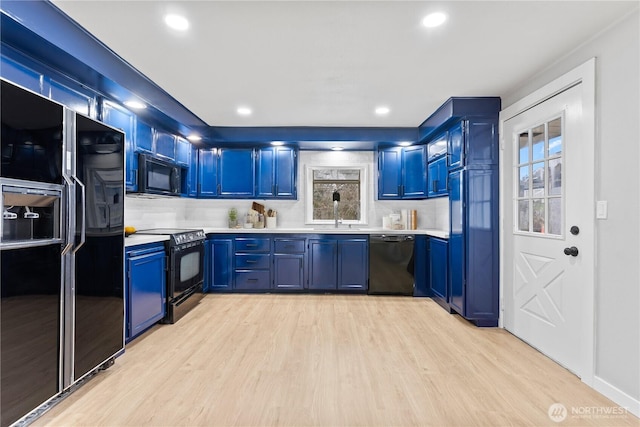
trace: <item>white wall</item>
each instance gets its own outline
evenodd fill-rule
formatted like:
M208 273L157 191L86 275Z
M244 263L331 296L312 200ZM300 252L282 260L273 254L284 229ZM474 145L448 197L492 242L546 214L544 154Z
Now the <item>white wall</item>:
M227 227L227 212L232 207L236 207L240 217L248 211L253 201L257 201L278 212L278 227L296 228L305 226L304 219L306 196L304 189L306 165L335 166L359 164L366 164L370 166L369 174L368 205L368 225L372 227L382 227L382 217L400 209L416 209L418 213L418 228L428 228L448 231L448 198L408 201L375 201L374 195L377 190L375 184L377 167L374 163L374 153L370 151L337 152L329 151L301 151L299 155L298 174L298 200L287 201L268 200L209 200L203 199L127 197L125 207L125 223L139 229L159 227Z
M594 387L621 405L628 406L638 415L640 408L640 179L639 169L640 159L640 84L640 17L637 8L636 11L521 85L502 97L504 108L595 56L596 58L596 200L608 200L609 219L596 221L596 304L595 311L596 379Z

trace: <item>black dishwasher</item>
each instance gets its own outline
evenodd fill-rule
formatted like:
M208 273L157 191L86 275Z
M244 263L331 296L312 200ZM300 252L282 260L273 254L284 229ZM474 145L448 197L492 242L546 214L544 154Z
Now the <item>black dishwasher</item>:
M374 295L403 295L412 296L414 289L414 235L391 234L387 235L370 235L369 284L368 293Z

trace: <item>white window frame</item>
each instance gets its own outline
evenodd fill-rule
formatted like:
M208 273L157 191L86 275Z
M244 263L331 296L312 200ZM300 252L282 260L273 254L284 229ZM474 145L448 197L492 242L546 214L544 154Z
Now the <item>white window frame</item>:
M356 169L360 171L360 220L344 220L340 223L348 225L368 225L368 197L370 185L369 175L369 165L361 163L346 166L320 165L305 165L305 191L304 195L305 203L305 224L316 225L331 225L335 223L335 220L317 220L313 219L313 173L315 170L330 169Z

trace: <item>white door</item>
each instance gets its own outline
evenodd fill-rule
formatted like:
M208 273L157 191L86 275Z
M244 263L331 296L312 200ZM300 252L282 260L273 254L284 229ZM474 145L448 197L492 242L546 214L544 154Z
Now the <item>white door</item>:
M589 370L593 326L587 323L593 319L593 227L594 176L593 171L593 141L586 134L583 116L583 83L577 84L513 117L503 117L503 226L503 325L508 330L579 376Z

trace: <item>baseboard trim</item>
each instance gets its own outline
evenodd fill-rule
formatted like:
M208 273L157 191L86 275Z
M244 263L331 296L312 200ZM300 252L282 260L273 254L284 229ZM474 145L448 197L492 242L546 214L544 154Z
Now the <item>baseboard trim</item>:
M597 391L613 401L618 405L627 409L631 413L640 418L640 400L636 399L609 383L598 376L594 376L593 381L593 388Z

